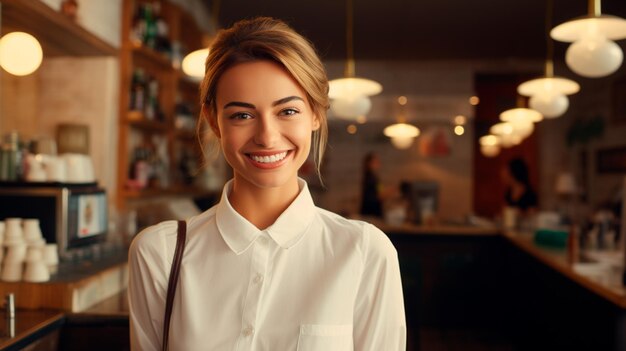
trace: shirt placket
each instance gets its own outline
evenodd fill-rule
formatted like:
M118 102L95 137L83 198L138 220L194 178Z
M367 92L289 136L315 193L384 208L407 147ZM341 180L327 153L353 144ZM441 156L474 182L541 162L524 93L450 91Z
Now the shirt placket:
M262 291L263 284L267 271L268 258L270 246L270 241L267 234L263 231L259 236L254 243L250 271L248 286L243 312L242 321L242 327L237 349L238 351L253 350L254 342L256 338L256 332L258 313Z

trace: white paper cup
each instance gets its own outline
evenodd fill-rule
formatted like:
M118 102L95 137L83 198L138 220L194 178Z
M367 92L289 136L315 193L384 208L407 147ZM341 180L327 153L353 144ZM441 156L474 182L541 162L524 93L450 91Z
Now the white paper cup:
M37 241L43 237L42 232L40 227L40 223L39 219L30 219L25 219L21 222L23 222L23 235L25 240L29 242Z
M2 266L2 271L0 277L1 280L8 282L17 282L21 280L22 276L23 266L23 262L8 262L5 260Z
M42 248L29 246L27 251L25 260L27 263L34 262L43 262L43 257Z
M46 245L43 250L43 260L49 267L56 266L58 265L59 261L59 259L57 245L53 243Z
M4 240L5 244L8 243L12 243L23 242L23 230L21 224L21 218L6 218L5 221Z
M4 240L5 225L4 221L0 221L0 244L2 244Z
M6 245L7 249L7 253L3 260L4 263L21 263L25 261L27 250L27 245L24 243L15 243L10 245Z
M33 261L27 262L25 270L23 276L23 280L29 282L44 282L50 280L50 273L47 266L41 259L37 261Z

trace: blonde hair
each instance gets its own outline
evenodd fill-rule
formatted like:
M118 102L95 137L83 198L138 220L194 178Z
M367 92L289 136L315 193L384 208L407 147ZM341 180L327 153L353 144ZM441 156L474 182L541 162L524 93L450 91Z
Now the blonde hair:
M269 60L277 63L284 67L293 77L305 92L312 111L319 120L320 128L313 133L313 154L317 173L321 180L320 166L325 150L328 136L327 111L329 107L328 88L328 80L325 69L312 44L305 38L296 32L283 21L267 17L258 17L253 19L238 21L231 28L219 31L215 39L211 45L205 67L205 75L200 88L200 97L203 110L208 114L207 118L216 118L217 113L216 98L216 93L218 82L222 74L229 68L239 63L261 60Z

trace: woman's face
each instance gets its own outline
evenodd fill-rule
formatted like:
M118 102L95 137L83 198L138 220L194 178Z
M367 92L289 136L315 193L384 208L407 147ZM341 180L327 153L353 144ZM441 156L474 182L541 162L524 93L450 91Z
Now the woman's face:
M215 120L210 120L214 132L218 135L225 158L234 170L234 176L238 184L262 188L268 188L286 186L297 184L297 172L309 155L312 131L319 129L319 120L313 114L304 91L283 67L270 61L255 61L235 65L224 72L217 85L216 102L217 115Z

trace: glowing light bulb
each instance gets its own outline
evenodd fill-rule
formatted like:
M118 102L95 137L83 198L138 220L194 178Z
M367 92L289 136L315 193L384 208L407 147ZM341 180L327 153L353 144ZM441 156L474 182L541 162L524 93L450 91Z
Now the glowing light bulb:
M542 94L534 95L530 97L529 102L530 108L535 110L541 113L544 117L549 118L555 118L560 116L566 112L569 106L569 100L566 95L560 94Z
M12 74L18 76L24 76L33 73L41 65L43 57L43 52L41 46L35 37L27 33L21 32L13 32L6 35L0 39L0 65L3 69Z
M582 76L593 78L601 77L609 75L618 70L622 63L623 59L623 53L620 47L616 43L596 34L595 36L588 36L584 37L570 45L566 53L566 63L574 72Z
M367 96L361 95L359 96L351 96L342 98L338 98L331 101L331 109L334 115L341 118L348 119L354 119L367 114L371 108L371 101Z

